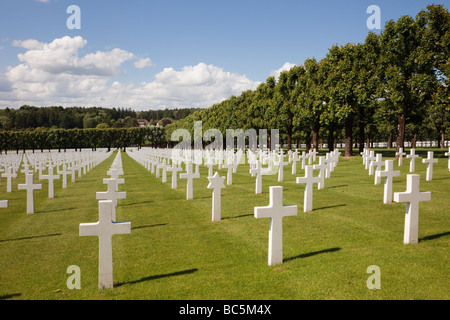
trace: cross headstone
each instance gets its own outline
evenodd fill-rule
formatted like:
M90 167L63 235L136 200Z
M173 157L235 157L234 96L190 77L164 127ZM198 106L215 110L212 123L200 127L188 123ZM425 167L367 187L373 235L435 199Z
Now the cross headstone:
M79 236L98 236L99 240L99 276L98 289L108 289L113 287L113 271L112 248L112 236L116 234L131 234L131 222L114 222L112 218L113 209L114 205L112 200L103 200L99 202L99 221L95 223L83 223L79 225Z
M12 166L8 166L6 169L6 172L2 174L2 178L3 177L7 178L7 192L10 193L12 192L12 178L17 178L17 173L14 171Z
M433 172L433 165L438 162L438 160L437 158L433 158L433 151L428 151L427 156L429 156L425 159L422 159L422 162L427 164L426 179L426 181L430 181L432 180Z
M318 169L319 171L319 175L317 176L321 179L320 180L318 183L318 189L324 189L324 179L326 174L326 170L328 167L326 163L325 162L325 158L322 156L320 156L319 159L319 164L313 165L313 169Z
M296 173L297 167L297 163L300 159L298 155L298 150L295 150L292 155L291 161L292 163L292 172L291 170L292 175L295 175Z
M405 192L394 192L394 202L406 202L405 226L404 233L404 244L418 243L418 230L419 208L419 202L431 200L431 192L421 192L419 188L420 182L420 175L412 174L407 176L407 188Z
M256 168L252 169L251 168L251 173L257 174L256 175L255 195L256 194L261 194L262 192L262 164L260 160L259 161L258 159Z
M63 164L62 166L62 170L57 170L57 173L61 175L62 177L62 188L65 189L67 188L67 175L71 174L70 173L70 172L67 168L66 164Z
M414 172L415 170L415 160L416 158L420 158L419 156L415 154L415 149L411 149L410 152L410 154L406 156L406 157L410 159L410 172Z
M365 164L365 168L366 170L369 169L370 165L370 162L374 160L376 160L375 154L373 150L368 150L369 154L367 156L366 154L365 160L366 160Z
M384 187L384 192L383 203L388 204L388 203L392 203L392 189L393 177L400 176L400 171L394 171L393 168L393 160L386 160L385 163L385 170L383 171L377 171L376 175L377 174L379 178L383 177L385 178Z
M188 200L193 199L193 179L196 178L200 178L200 174L197 172L198 173L193 173L192 170L192 166L190 163L187 167L187 172L185 173L181 173L180 176L181 179L187 179L187 190L186 199Z
M27 214L34 214L34 190L38 190L42 189L42 184L34 184L34 175L32 174L27 174L26 176L26 180L25 184L19 184L18 187L19 190L26 190L27 192Z
M279 264L283 262L282 221L283 217L288 216L293 216L297 215L297 206L293 205L283 206L283 187L279 186L272 186L269 188L270 192L270 201L269 206L261 207L254 207L254 214L255 218L270 218L269 236L268 255L268 266Z
M396 156L398 157L398 166L402 166L403 158L406 154L407 153L403 152L403 148L399 148L399 150L400 151L396 152Z
M228 169L227 170L227 185L232 185L232 175L233 175L232 171L234 167L233 161L230 162L230 163L223 165L222 164L222 168Z
M112 178L108 178L110 179L103 179L103 184L107 184L107 191L105 192L96 192L96 199L99 200L112 200L115 208L117 205L117 200L120 199L126 199L126 191L118 191L116 181L116 179ZM115 218L114 216L114 220L115 222Z
M302 155L298 157L300 158L299 159L303 160L302 161L301 165L301 169L305 169L306 163L306 159L309 158L307 154L306 155L306 151L302 151Z
M278 175L278 182L282 182L284 178L284 166L289 165L287 164L289 163L284 161L284 156L282 155L279 156L279 161L275 163L275 164L279 166Z
M375 184L377 185L381 183L381 179L380 178L377 174L381 169L381 168L385 163L386 162L382 161L382 154L376 154L376 159L371 161L369 171L369 175L375 174L374 183Z
M172 167L167 168L168 171L172 172L172 183L171 187L172 189L176 189L177 187L177 173L178 171L182 171L182 168L178 166L176 162L172 162Z
M305 168L305 176L303 177L297 177L296 179L296 183L301 183L305 184L304 199L304 212L307 212L312 211L313 205L313 184L315 183L319 183L323 178L313 176L313 166L307 165Z
M43 175L40 177L44 180L48 180L48 198L52 199L53 197L54 199L54 180L58 179L61 177L58 175L53 174L53 168L51 165L48 169L48 173L47 175Z
M212 221L220 221L221 219L221 189L225 188L225 184L224 183L225 177L221 177L217 171L212 177L208 177L209 183L207 187L209 189L213 189L212 196Z

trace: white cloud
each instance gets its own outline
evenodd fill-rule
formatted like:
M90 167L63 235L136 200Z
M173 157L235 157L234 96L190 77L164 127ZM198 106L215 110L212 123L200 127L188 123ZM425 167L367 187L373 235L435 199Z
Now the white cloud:
M150 58L143 58L145 59L141 59L133 63L135 67L140 69L151 66L154 66Z
M18 56L20 64L7 70L0 78L0 106L18 107L24 104L43 106L55 105L72 106L76 105L87 106L146 108L187 107L207 107L249 89L255 89L259 83L250 80L244 75L227 72L217 66L200 63L177 70L173 68L165 68L155 76L155 80L137 85L114 81L114 77L122 72L124 62L135 60L134 65L137 69L153 65L150 58L138 59L133 53L117 48L107 51L99 51L81 56L79 51L87 45L87 41L80 36L71 38L67 36L45 44L33 39L22 41L13 41L13 45L27 49Z
M290 70L292 67L296 66L296 65L289 62L286 62L283 66L276 70L272 70L269 75L275 77L276 81L279 77L281 72Z

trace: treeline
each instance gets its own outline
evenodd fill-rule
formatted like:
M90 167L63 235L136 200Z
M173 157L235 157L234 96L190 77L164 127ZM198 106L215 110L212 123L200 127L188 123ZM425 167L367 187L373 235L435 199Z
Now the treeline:
M130 109L121 108L79 107L73 107L65 108L60 106L42 107L37 107L25 105L17 109L4 108L0 110L0 130L6 130L11 131L41 128L80 129L97 128L129 128L138 126L136 119L145 119L149 121L151 125L155 125L160 121L163 126L176 120L182 119L199 109L170 109L162 110L134 111Z
M449 60L450 40L450 17L447 8L441 5L429 5L426 10L420 11L415 18L404 16L397 21L389 20L380 34L369 32L363 44L334 45L323 59L318 61L314 58L307 59L303 64L281 73L278 79L270 77L255 90L249 90L191 115L166 127L166 138L169 142L174 129L188 129L193 137L193 121L202 121L202 130L219 129L224 136L227 129L275 129L279 129L281 134L280 140L290 148L291 144L304 142L308 148L317 148L324 141L332 151L337 142L345 142L345 156L351 156L355 145L361 150L371 141L388 141L390 148L396 139L396 147L403 147L406 139L412 141L413 148L417 139L438 140L440 147L444 146L445 134L450 122L449 90L450 66Z
M0 131L0 153L10 150L15 150L18 154L20 150L42 151L45 150L57 149L61 152L70 149L80 150L84 148L90 148L95 151L98 148L108 148L108 152L111 148L122 148L125 152L127 147L135 146L139 147L144 146L161 147L165 146L165 141L164 128L155 126L151 127L123 128L91 129L39 129L32 131L27 130L21 131Z

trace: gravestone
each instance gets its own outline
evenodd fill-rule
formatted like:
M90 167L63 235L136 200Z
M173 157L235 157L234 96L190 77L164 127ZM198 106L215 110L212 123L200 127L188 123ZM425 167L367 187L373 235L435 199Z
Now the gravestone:
M300 158L298 154L298 150L295 150L292 155L291 161L292 163L292 172L291 170L292 175L295 175L296 173L297 167L297 163L300 159Z
M212 221L220 221L221 219L221 189L225 188L225 184L224 183L225 177L221 177L217 171L212 177L208 177L209 183L207 187L209 189L213 189L212 196Z
M56 180L60 178L60 176L58 175L53 174L53 168L51 165L48 169L48 173L47 175L43 175L40 177L44 180L48 180L48 198L52 199L53 197L54 199L54 180Z
M282 182L284 178L284 166L289 165L287 164L289 163L284 161L284 156L282 155L279 156L279 161L275 162L275 164L279 166L278 173L278 182Z
M187 184L186 199L189 200L193 199L193 179L196 178L200 178L200 174L197 172L198 173L193 173L192 170L192 165L190 164L188 165L187 166L187 172L185 173L181 173L180 176L181 179L187 179Z
M262 164L260 160L259 161L258 159L256 168L252 169L251 168L251 173L256 174L256 177L255 194L261 194L262 192Z
M406 202L405 224L404 233L404 244L411 244L418 243L418 231L419 209L419 202L431 200L431 192L421 192L419 187L420 183L420 175L412 174L407 175L407 188L405 192L394 192L394 202Z
M279 264L283 262L283 250L282 219L286 216L293 216L297 215L297 206L293 205L283 206L283 187L279 186L272 186L269 188L270 192L270 201L269 206L261 207L254 207L254 214L255 218L270 218L269 236L268 255L268 266Z
M17 178L17 174L14 170L12 166L8 166L6 169L6 172L2 174L2 178L3 177L7 178L7 193L11 193L12 191L12 180L13 178Z
M403 152L403 148L399 148L399 150L400 151L396 152L396 156L398 157L398 166L402 166L403 158L406 154L407 153Z
M62 170L57 170L57 173L61 175L62 177L62 188L65 189L67 188L67 175L71 174L70 173L70 172L67 168L66 164L63 164L62 166Z
M388 204L388 203L392 203L392 189L393 177L400 176L400 171L394 171L393 168L393 160L386 160L385 163L385 170L383 171L377 171L377 174L381 180L381 176L385 178L384 187L384 192L383 203Z
M416 158L420 158L419 156L415 154L415 149L411 149L410 152L410 154L406 156L406 157L410 159L410 172L414 172L415 170L415 160Z
M112 218L114 222L116 219L115 209L117 206L117 200L120 199L125 199L126 197L126 192L124 191L119 192L117 188L117 186L116 179L111 178L109 179L103 179L103 183L108 185L107 186L107 191L105 192L96 192L96 199L99 200L110 200L114 203L113 204Z
M369 169L369 175L375 174L374 183L375 184L377 185L381 183L381 180L377 173L378 172L382 169L380 168L386 164L384 163L386 162L382 161L382 154L376 154L376 159L371 161Z
M232 177L233 173L232 170L234 169L234 165L232 159L229 164L222 165L222 169L223 168L227 169L227 185L232 185Z
M9 206L9 201L7 200L0 200L0 208L8 208Z
M304 212L308 212L313 210L313 185L314 183L318 183L322 181L323 177L314 177L313 174L313 166L309 165L308 164L305 168L305 176L303 177L297 177L296 179L296 183L300 183L305 184L304 199Z
M326 174L326 170L328 167L326 163L325 162L325 158L322 156L320 156L319 159L319 164L313 165L313 169L318 169L319 171L319 175L317 176L321 179L320 180L318 183L318 189L324 189L324 179Z
M172 162L172 166L167 169L170 172L172 172L172 183L171 187L172 189L176 189L177 187L177 176L178 176L177 172L182 171L182 168L178 166L176 162Z
M131 234L131 222L114 222L112 218L114 205L112 200L103 200L98 202L99 208L99 221L95 223L83 223L79 225L79 236L98 236L99 240L99 268L98 289L106 289L113 288L113 270L112 247L112 236L116 234Z
M438 159L432 157L434 156L433 151L428 151L427 156L429 156L425 159L422 159L422 162L427 164L426 179L426 181L430 181L432 180L433 172L433 165L438 162Z
M34 190L38 190L42 189L42 184L34 184L34 175L32 174L27 174L26 176L26 180L25 184L19 184L18 187L19 190L26 190L27 192L27 214L34 214Z

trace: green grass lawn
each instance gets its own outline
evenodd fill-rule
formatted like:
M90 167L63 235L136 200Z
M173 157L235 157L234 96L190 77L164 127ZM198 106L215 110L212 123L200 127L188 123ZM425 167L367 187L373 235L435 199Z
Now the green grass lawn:
M103 181L116 153L72 184L69 179L67 189L61 189L61 181L56 181L55 199L48 199L46 181L41 181L43 189L35 192L35 215L26 215L26 192L17 190L17 184L25 181L22 173L14 180L13 193L6 193L6 178L0 182L0 199L9 199L9 208L0 210L0 299L207 299L276 299L450 299L449 255L450 233L450 173L442 151L434 151L440 158L434 170L433 181L425 181L426 165L416 160L416 173L421 175L421 191L432 191L432 201L420 203L419 230L419 244L403 245L405 203L383 204L383 185L374 185L374 176L369 176L359 155L349 159L341 158L330 179L325 179L325 190L314 189L314 212L303 213L303 185L298 185L290 171L291 166L285 167L284 182L277 182L277 175L263 176L263 194L255 195L255 178L250 177L248 165L240 165L233 177L233 185L222 190L222 221L211 222L212 190L207 189L207 167L200 167L201 178L194 180L194 200L186 200L186 180L178 178L178 189L171 190L171 172L164 183L123 152L122 157L125 182L119 189L127 192L127 198L118 201L117 221L131 221L131 234L113 236L114 288L110 290L98 290L98 237L78 237L78 224L98 221L98 203L95 192L107 190ZM276 266L267 266L269 219L254 219L254 206L269 205L269 186L279 186L284 188L284 205L298 205L298 216L283 218L283 235L284 263ZM66 271L70 265L78 265L81 271L81 290L69 290L65 284L69 276ZM370 265L378 265L381 273L381 290L369 290L365 282L371 274L365 272ZM396 170L401 170L401 177L394 178L393 191L398 192L406 191L406 176L409 172L409 160L405 159L402 167L394 166ZM393 157L392 151L380 151L388 157ZM296 176L304 176L300 164ZM417 150L423 158L427 149ZM226 176L225 168L219 174Z

